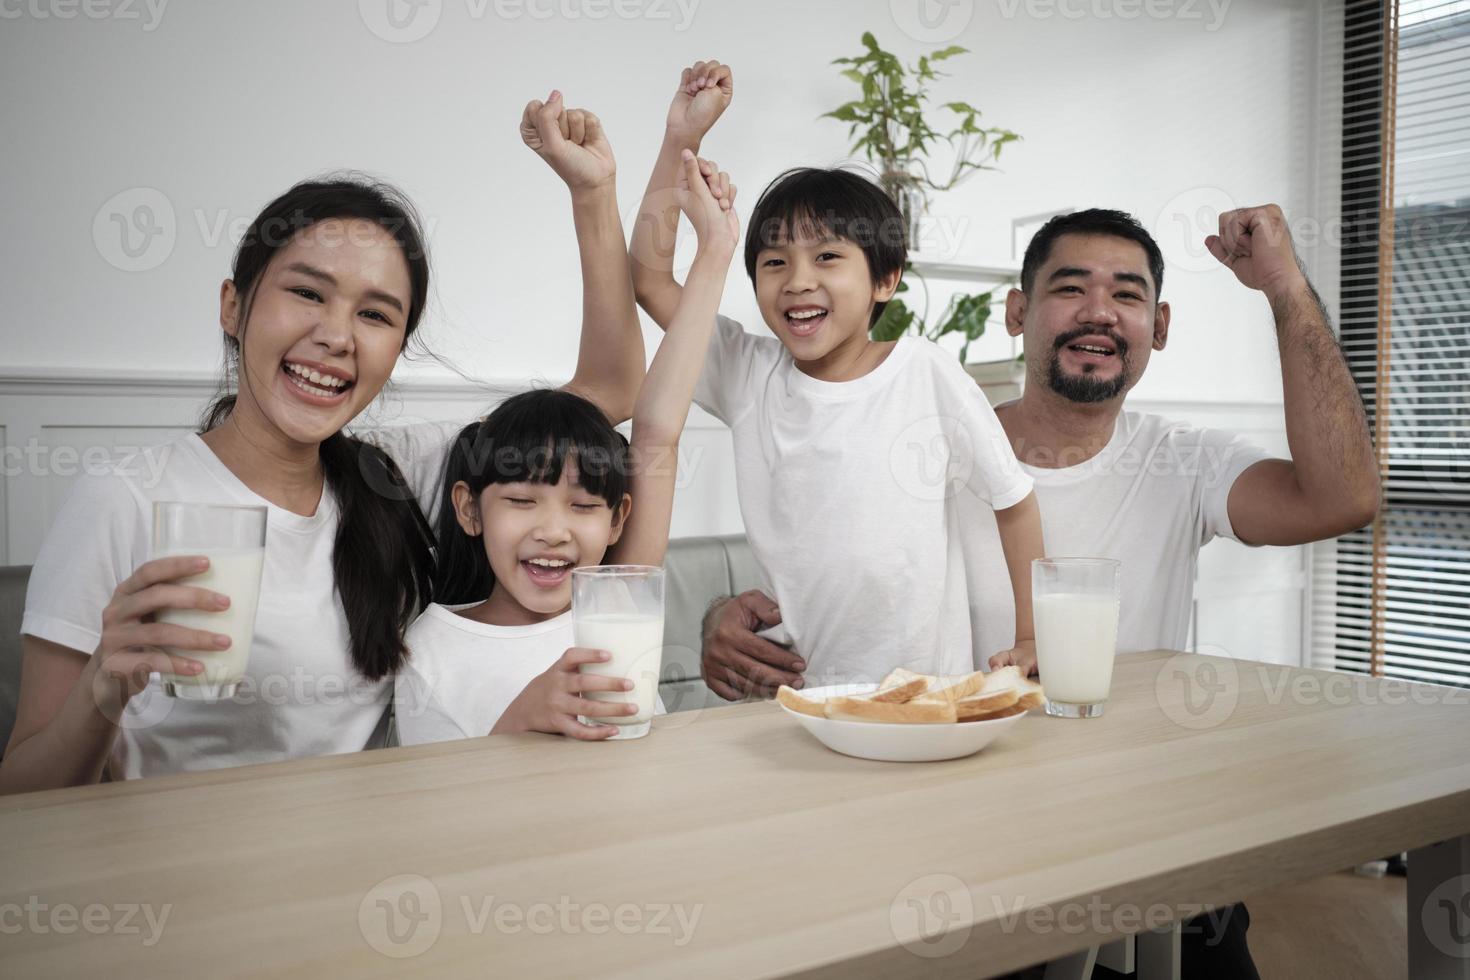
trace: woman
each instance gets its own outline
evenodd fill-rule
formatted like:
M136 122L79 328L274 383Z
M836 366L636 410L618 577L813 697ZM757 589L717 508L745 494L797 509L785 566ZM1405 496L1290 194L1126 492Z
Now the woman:
M382 430L364 442L342 432L375 399L420 323L429 286L429 265L416 214L394 189L353 178L301 183L266 207L245 234L221 292L220 319L236 391L211 406L201 431L78 482L49 531L32 573L23 623L23 668L18 715L0 770L0 792L19 792L133 777L363 749L378 728L391 695L391 675L404 657L403 631L428 599L432 561L425 518L415 498L430 501L446 444L460 423ZM166 608L220 609L219 596L186 583L201 567L188 555L147 561L153 500L263 505L268 508L266 563L247 676L233 699L213 703L159 698L157 672L190 674L198 668L187 652L221 649L214 634L153 621ZM626 248L611 191L615 166L594 116L564 107L556 95L527 107L522 136L570 184L582 255ZM584 282L584 337L572 389L597 403L615 423L629 417L645 365L630 285ZM143 712L123 709L152 684Z

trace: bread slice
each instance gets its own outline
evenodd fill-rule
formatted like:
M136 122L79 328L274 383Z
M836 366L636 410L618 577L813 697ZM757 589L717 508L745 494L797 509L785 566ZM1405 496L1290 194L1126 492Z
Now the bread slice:
M961 722L996 720L1027 712L1028 708L1018 702L1008 707L986 712L975 714L969 717L962 717L957 720Z
M807 698L794 689L782 684L778 689L776 698L779 703L792 711L820 718L826 717L824 705L824 701Z
M995 691L983 691L966 698L958 700L955 704L957 720L961 721L980 720L1015 706L1021 697L1018 691L1012 688L1002 688Z
M902 668L897 668L884 678L876 691L870 694L857 696L867 700L886 703L903 703L928 691L935 678L928 675L918 674Z
M971 674L957 677L935 678L925 694L915 700L927 703L938 703L942 701L956 702L979 692L985 687L987 675L978 671Z
M907 724L931 724L952 723L958 720L954 702L923 704L913 701L902 703L877 701L870 698L854 697L833 697L825 701L825 717L836 720Z
M984 685L978 693L960 701L957 707L957 716L960 721L987 720L1019 713L1041 706L1045 701L1044 690L1040 684L1023 676L1018 668L1012 665L1001 668L986 675Z

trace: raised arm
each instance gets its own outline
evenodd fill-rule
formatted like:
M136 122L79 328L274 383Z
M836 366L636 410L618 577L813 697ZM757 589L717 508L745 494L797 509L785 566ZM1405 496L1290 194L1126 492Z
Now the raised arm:
M680 209L677 198L684 150L698 153L704 136L728 106L733 96L733 78L730 68L715 61L697 63L684 70L667 115L664 138L635 223L630 247L632 279L637 302L661 328L667 330L677 308L681 289L673 275L673 262Z
M667 548L677 466L677 449L714 327L728 269L739 240L739 222L733 207L735 191L726 173L705 174L698 159L686 149L681 162L682 172L675 196L679 207L689 216L698 236L698 249L686 283L638 397L633 417L631 493L633 504L624 532L612 550L614 563L661 565Z
M1361 400L1320 299L1299 266L1283 214L1276 204L1227 212L1220 217L1220 235L1207 238L1206 246L1245 286L1265 293L1275 320L1283 378L1287 437L1292 459L1263 460L1246 469L1233 484L1228 497L1228 514L1237 538L1257 545L1292 545L1333 537L1371 522L1379 505L1379 483L1376 459Z
M560 92L553 91L547 102L533 101L526 106L520 126L521 138L567 183L571 196L582 272L583 316L578 360L572 381L565 387L597 404L615 425L629 418L644 375L645 355L628 266L628 255L616 199L614 155L599 120L590 110L566 109Z

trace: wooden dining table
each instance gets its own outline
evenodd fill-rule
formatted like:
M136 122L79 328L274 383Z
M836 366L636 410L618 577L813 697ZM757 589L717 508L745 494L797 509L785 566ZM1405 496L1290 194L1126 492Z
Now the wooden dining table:
M1470 976L1470 691L1158 650L1119 657L1104 716L1080 721L1032 713L975 756L904 765L847 757L825 748L771 701L660 715L646 739L592 743L545 735L500 736L0 797L0 977L240 976L985 977L1111 945L1131 934L1166 935L1173 924L1272 887L1410 851L1408 974L1416 980Z

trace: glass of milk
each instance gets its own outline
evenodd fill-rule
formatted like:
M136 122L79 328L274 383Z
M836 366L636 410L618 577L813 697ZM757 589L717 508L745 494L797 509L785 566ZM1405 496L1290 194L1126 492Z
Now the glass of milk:
M267 508L263 506L233 506L175 502L154 502L152 548L154 559L177 555L201 555L209 558L209 568L199 574L178 580L181 584L207 589L228 596L231 604L225 610L165 609L156 614L157 621L228 635L232 642L224 651L169 649L170 654L200 661L206 669L198 675L161 674L168 696L210 701L232 698L245 670L252 642L265 550Z
M1119 580L1120 562L1112 559L1088 558L1045 558L1032 561L1034 627L1041 683L1047 696L1046 713L1053 716L1077 718L1100 717L1109 692L1116 649L1120 601Z
M572 607L575 644L580 647L607 650L612 658L606 662L580 665L580 672L626 678L635 682L632 690L624 692L587 692L582 696L594 700L637 704L637 714L578 719L588 725L613 724L621 728L611 739L640 738L649 732L655 707L663 649L665 576L662 567L631 565L612 565L575 568L572 573Z

